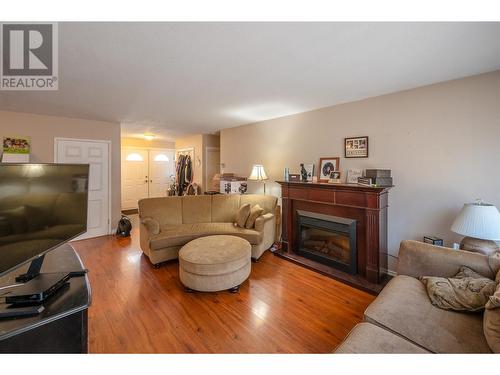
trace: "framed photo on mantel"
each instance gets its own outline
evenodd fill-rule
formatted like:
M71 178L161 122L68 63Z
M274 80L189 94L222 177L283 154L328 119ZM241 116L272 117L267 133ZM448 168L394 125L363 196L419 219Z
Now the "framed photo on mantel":
M368 136L364 136L362 137L357 137L345 138L345 158L368 158Z
M328 182L330 178L332 172L338 172L340 168L340 157L321 157L319 163L318 182Z

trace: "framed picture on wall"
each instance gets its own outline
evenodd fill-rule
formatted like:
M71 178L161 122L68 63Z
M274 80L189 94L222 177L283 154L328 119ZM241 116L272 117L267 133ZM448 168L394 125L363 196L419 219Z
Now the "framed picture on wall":
M364 136L362 137L355 137L345 138L345 158L368 158L368 151L369 147L368 136Z
M320 158L318 171L318 182L328 182L330 178L331 172L338 172L340 168L340 157L324 157Z

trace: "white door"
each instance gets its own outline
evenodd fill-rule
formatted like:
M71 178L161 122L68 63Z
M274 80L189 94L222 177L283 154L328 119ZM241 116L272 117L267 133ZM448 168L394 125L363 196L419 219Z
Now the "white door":
M138 206L138 200L149 197L149 192L148 188L149 184L148 161L148 151L141 149L133 149L123 148L121 155L121 165L122 209L136 209Z
M175 155L175 150L149 150L149 197L162 197L167 196L167 191L171 182L171 176L175 175L174 159Z
M110 169L110 144L106 141L78 140L73 139L61 139L55 138L55 162L59 163L78 164L90 164L89 182L87 232L78 239L95 237L110 234L110 179L109 175Z

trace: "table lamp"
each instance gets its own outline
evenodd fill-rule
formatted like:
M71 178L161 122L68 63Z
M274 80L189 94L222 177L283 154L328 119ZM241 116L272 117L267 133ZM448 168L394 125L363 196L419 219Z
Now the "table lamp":
M454 232L465 236L461 242L460 249L465 250L479 252L488 255L500 250L495 240L500 240L500 214L495 206L491 204L483 203L480 199L474 203L468 203L464 205L458 216L452 224L451 229Z
M268 178L268 177L264 169L263 165L254 164L252 170L251 174L248 178L248 180L261 181L263 181L264 185L264 196L265 194L265 182Z

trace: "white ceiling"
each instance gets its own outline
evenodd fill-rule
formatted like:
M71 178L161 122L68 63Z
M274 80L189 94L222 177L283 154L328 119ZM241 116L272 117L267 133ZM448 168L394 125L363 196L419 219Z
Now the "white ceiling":
M136 136L148 131L167 139L198 132L209 133L228 127L282 116L452 79L500 69L500 23L60 23L59 28L59 92L0 92L0 109L121 122L123 136Z

